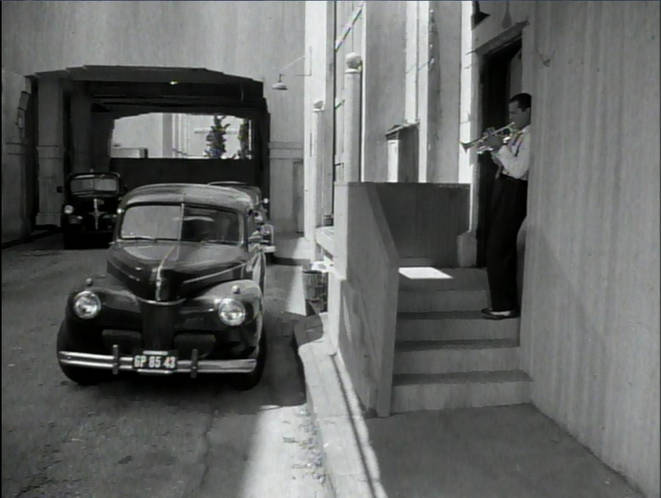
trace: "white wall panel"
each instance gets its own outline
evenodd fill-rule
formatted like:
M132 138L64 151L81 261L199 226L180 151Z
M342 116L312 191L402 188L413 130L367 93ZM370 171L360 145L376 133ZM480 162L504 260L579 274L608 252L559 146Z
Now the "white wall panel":
M659 494L659 42L659 2L539 2L534 6L534 39L532 71L535 76L533 95L534 160L530 176L528 229L521 338L526 368L534 380L533 403L568 429L606 463L625 474L651 497Z

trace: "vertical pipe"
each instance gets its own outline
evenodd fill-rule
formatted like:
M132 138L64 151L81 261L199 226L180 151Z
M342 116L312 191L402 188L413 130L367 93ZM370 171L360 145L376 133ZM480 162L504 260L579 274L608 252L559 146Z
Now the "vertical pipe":
M361 70L362 60L361 56L355 53L348 53L345 59L346 66L344 78L345 88L344 115L344 132L343 136L344 148L344 155L343 159L344 167L344 182L359 182L361 177L360 172L361 167L360 162L360 147L361 143L360 136L361 110Z
M320 181L322 174L322 156L321 139L322 127L321 123L324 100L318 100L313 103L313 108L310 155L311 155L310 165L306 171L304 221L304 225L305 237L309 240L314 240L315 229L321 225L321 194Z

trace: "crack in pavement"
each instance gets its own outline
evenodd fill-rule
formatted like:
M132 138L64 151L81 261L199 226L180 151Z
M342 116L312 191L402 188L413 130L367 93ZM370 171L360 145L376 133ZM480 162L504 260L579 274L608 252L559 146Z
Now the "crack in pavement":
M181 498L194 498L198 496L197 492L202 489L207 479L210 467L211 442L209 436L211 429L212 429L215 415L215 409L212 409L209 415L204 429L202 433L202 455L200 459L203 466L200 477L197 483L190 486L189 489L184 491Z

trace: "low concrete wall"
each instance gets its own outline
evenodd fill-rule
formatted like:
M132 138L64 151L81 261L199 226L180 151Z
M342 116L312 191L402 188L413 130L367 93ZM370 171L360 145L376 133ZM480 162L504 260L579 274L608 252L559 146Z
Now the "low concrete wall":
M130 189L147 184L167 182L205 183L218 180L232 180L241 181L251 184L255 184L255 172L256 162L244 160L198 159L145 159L123 158L111 158L110 169L120 174L126 186Z
M399 256L399 266L416 265L426 265L448 267L457 267L457 236L468 229L469 221L469 207L470 185L451 183L443 184L409 184L385 183L376 186L383 210Z
M334 335L329 340L339 352L352 380L353 385L364 407L382 416L389 416L391 394L399 283L399 267L408 264L435 264L441 266L456 266L457 253L456 244L457 235L468 229L469 186L456 184L406 184L350 183L335 185L335 217L333 251L335 268L329 278L329 329Z
M354 388L365 408L376 411L379 416L389 416L392 381L392 369L396 324L398 281L398 256L374 184L352 183L335 186L335 271L331 278L329 304L330 330L337 332L337 336L331 338L331 343L338 349L350 375Z

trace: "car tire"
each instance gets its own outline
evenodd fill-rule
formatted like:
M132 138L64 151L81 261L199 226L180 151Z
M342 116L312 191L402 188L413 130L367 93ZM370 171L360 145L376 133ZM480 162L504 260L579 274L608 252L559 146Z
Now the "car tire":
M267 344L265 331L263 328L259 344L259 351L257 359L257 366L253 372L246 374L234 374L230 377L229 382L232 387L238 390L249 390L256 386L259 382L262 376L265 364L267 352Z
M93 385L106 380L110 379L110 372L103 370L94 369L71 366L62 364L58 361L59 366L66 377L80 385ZM65 320L60 327L57 338L57 352L62 351L86 351L86 348L78 342Z

